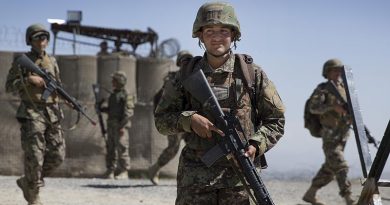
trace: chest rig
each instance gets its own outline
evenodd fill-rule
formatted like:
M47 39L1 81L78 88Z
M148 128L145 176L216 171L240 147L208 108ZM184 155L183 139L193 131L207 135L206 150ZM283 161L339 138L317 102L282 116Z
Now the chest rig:
M225 86L221 86L222 82L210 82L211 77L214 81L218 81L221 79L214 79L211 74L207 78L224 112L229 112L235 114L241 110L241 115L249 114L246 112L250 112L251 120L253 125L248 125L248 122L243 125L247 130L253 132L258 126L259 128L261 122L258 122L258 113L256 107L257 103L256 96L261 90L255 85L258 85L260 79L260 86L262 83L262 78L258 79L257 74L258 70L253 67L253 60L251 56L244 54L235 54L234 71L230 73L226 72L226 77L222 79L229 82L224 82ZM197 70L200 66L196 66L202 58L201 56L196 56L181 68L180 75L180 79L183 80ZM190 95L185 92L187 104L197 107L196 105L191 105ZM243 108L246 104L247 108ZM239 117L240 113L238 113L238 118Z

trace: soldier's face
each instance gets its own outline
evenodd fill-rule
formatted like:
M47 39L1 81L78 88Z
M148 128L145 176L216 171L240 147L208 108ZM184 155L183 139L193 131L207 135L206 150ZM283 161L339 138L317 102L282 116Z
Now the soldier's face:
M327 74L328 79L334 81L338 81L340 79L341 75L341 68L331 68L328 72L328 76Z
M39 51L44 51L48 45L48 39L46 35L41 35L37 36L31 39L31 43L32 47Z
M203 28L200 37L201 40L204 44L207 51L208 52L216 56L226 53L226 51L231 48L230 47L232 42L233 34L232 29L225 26L220 25L216 25L214 26L207 26Z
M112 81L112 87L115 89L119 88L119 83L117 82L118 81L113 78Z

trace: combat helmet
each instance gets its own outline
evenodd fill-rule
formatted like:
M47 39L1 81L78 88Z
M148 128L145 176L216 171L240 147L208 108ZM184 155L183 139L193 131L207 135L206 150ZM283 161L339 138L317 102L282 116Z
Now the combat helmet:
M233 7L229 3L221 2L209 2L211 3L206 3L202 5L199 9L195 20L193 26L192 35L193 39L199 37L199 32L202 27L210 25L216 25L220 24L232 27L236 34L233 41L239 41L241 36L240 25L236 15Z
M44 25L40 24L33 24L29 26L26 31L26 43L27 45L31 45L31 38L34 36L42 35L43 34L47 35L48 41L50 38L50 34L48 30L46 29Z
M193 56L190 52L186 50L183 50L181 51L177 54L176 63L177 66L180 67L181 61L186 58L192 58Z
M327 74L331 68L340 68L344 65L343 64L339 59L333 58L335 59L330 59L324 63L323 68L322 76L325 78L327 78Z
M117 71L110 76L116 81L116 82L122 86L124 86L126 84L127 80L126 73L123 71L119 71L121 70Z

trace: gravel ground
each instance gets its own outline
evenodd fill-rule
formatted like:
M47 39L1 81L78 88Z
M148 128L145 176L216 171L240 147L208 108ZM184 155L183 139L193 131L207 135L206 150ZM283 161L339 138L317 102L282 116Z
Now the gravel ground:
M143 179L117 180L94 179L80 178L47 178L45 187L41 189L41 196L42 202L46 205L105 205L109 204L120 205L173 205L176 195L175 179L163 179L159 186L152 186L150 181ZM302 179L294 180L269 179L265 178L264 180L269 191L276 205L309 205L300 199L310 184L310 179L306 180ZM22 192L17 186L15 182L18 176L0 176L0 205L21 205L26 203L23 198ZM328 205L340 205L344 204L343 200L338 196L338 189L336 183L332 183L319 191L319 197ZM380 188L383 205L390 205L390 187ZM360 180L353 180L353 196L357 199L361 191Z

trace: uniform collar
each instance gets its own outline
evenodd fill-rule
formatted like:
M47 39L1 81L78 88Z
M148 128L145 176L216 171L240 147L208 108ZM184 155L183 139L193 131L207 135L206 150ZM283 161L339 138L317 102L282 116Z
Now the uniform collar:
M203 57L199 63L200 68L206 73L212 73L216 72L217 73L221 73L226 72L231 73L234 71L235 55L231 52L230 51L230 55L226 62L219 67L215 69L214 69L209 65L207 61L207 57L206 52Z

